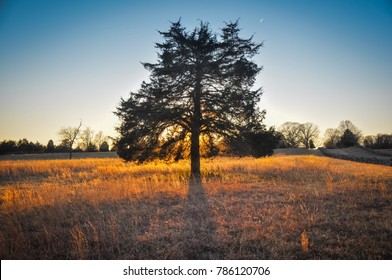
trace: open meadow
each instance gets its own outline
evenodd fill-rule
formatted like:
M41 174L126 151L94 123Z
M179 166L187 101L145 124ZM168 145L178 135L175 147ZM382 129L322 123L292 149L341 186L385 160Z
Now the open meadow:
M119 159L95 159L0 161L0 259L392 259L392 167L352 162L311 155L275 156L261 159L247 158L218 158L202 161L203 186L188 184L189 162L183 161L172 164L157 162L141 165L127 164Z

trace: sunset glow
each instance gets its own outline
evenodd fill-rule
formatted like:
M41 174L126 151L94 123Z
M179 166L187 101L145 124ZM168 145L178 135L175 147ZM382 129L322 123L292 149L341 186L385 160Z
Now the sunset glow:
M137 90L143 80L148 80L148 73L139 62L156 62L155 42L162 41L157 30L164 31L170 26L170 21L181 19L182 23L191 30L203 20L210 23L212 29L216 32L227 22L239 19L244 38L253 35L256 42L264 42L264 46L254 60L263 70L256 81L256 87L263 87L264 91L259 107L267 111L265 123L269 125L279 126L286 121L311 122L319 125L322 135L327 128L336 127L341 120L350 120L366 134L392 133L392 112L390 108L392 101L392 6L390 1L171 1L61 1L24 1L6 1L0 5L0 140L26 138L46 144L50 138L58 142L57 133L61 127L76 125L81 119L85 125L111 136L116 136L114 129L118 121L113 113L121 97L126 98L131 90Z

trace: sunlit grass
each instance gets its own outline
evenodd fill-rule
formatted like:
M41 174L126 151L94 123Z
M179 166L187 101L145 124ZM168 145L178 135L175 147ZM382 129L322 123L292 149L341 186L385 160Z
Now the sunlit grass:
M189 162L184 161L172 164L157 162L140 165L125 163L118 159L88 159L74 160L6 161L0 162L0 253L2 259L22 258L45 259L146 259L170 259L205 258L220 259L257 258L283 259L314 258L375 259L392 257L392 167L358 163L313 156L278 156L260 159L248 158L218 158L202 161L203 185L205 196L191 201L188 192Z

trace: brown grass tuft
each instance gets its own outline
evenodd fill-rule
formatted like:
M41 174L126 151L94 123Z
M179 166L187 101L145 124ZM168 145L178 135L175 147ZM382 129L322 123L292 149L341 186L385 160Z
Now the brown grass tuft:
M301 242L302 250L304 253L308 253L309 242L307 234L305 230L301 233Z

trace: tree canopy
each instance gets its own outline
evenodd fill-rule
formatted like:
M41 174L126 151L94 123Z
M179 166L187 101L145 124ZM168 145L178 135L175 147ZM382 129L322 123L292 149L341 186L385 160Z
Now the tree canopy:
M191 156L191 176L200 176L200 156L215 156L219 151L219 144L225 143L229 149L238 145L251 146L255 135L259 135L259 139L267 138L261 135L267 131L262 123L265 113L257 107L263 89L253 89L255 79L261 68L250 59L259 52L262 44L253 43L253 38L242 39L239 34L238 22L226 23L219 35L212 33L208 24L203 22L191 32L187 31L179 21L172 23L168 32L159 32L165 42L155 44L158 51L158 63L142 63L150 73L150 81L142 83L141 88L136 92L131 92L128 99L122 99L115 113L120 118L120 124L117 130L120 135L117 143L119 156L125 160L142 162L158 158L170 160L177 160ZM260 150L250 148L246 151L260 153Z
M318 140L320 132L318 126L312 123L307 122L307 123L290 122L286 122L278 129L282 137L280 145L283 147L297 148L301 146L301 145L307 149L315 147L314 143Z
M82 121L80 121L79 126L75 127L65 127L63 128L58 132L62 146L67 147L69 151L69 159L72 159L72 151L74 143L78 136L80 132L82 125Z
M356 127L351 121L347 120L342 120L337 129L330 128L326 130L324 137L324 146L328 148L344 148L352 146L359 145L362 134L361 130Z

